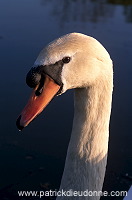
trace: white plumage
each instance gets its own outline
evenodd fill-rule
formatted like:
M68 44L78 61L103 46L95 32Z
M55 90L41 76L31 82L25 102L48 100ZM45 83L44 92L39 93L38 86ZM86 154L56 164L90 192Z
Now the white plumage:
M75 106L73 126L71 137L67 153L66 161L63 175L60 188L67 191L71 189L77 191L83 191L87 189L90 191L98 191L102 190L106 166L108 146L109 130L109 124L111 108L113 84L113 75L112 62L108 53L102 45L98 41L91 37L78 33L70 33L50 43L39 55L35 63L37 65L44 64L42 65L54 63L66 56L70 56L72 61L64 66L61 76L63 84L63 89L62 93L69 89L75 88ZM67 199L72 200L72 199L81 200L98 200L100 196L86 197L78 197L58 197L57 200Z

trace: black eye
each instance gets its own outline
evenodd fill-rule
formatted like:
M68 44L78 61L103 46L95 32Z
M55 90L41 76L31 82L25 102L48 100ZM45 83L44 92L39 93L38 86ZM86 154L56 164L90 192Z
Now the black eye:
M69 63L71 59L70 57L65 57L62 59L63 63Z

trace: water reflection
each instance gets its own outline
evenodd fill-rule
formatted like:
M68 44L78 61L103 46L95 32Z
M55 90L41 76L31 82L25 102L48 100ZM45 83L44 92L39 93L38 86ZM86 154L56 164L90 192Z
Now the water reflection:
M61 25L62 25L67 22L71 21L78 22L92 22L96 23L101 21L105 21L114 16L115 10L116 9L115 5L122 5L123 7L123 13L126 21L128 22L132 22L132 0L125 1L121 0L100 0L102 1L94 0L85 0L79 1L81 0L57 0L59 1L51 0L39 0L41 1L41 5L49 7L47 6L52 3L52 7L51 14L55 16L61 23Z
M116 4L125 5L132 5L132 0L107 0L108 3Z
M123 7L123 13L125 17L126 22L132 22L132 0L124 0L126 1L122 0L108 0L108 3L116 5L122 5Z
M126 20L127 22L131 22L132 24L132 6L125 6L124 9L124 15L126 16Z
M59 185L61 179L60 177L63 170L64 158L66 152L72 125L73 107L72 97L70 91L54 100L47 108L44 113L35 120L33 124L26 129L20 135L15 126L15 120L25 102L29 96L30 90L25 84L25 76L40 50L44 45L61 35L75 31L91 35L99 40L109 51L114 62L114 82L115 82L112 114L111 123L110 146L110 152L108 158L108 171L105 182L105 190L127 190L129 187L129 180L122 178L122 174L127 174L131 175L131 129L131 89L132 81L131 77L132 71L131 64L132 36L132 24L125 23L125 21L132 22L132 1L88 0L41 0L39 1L33 0L31 6L31 1L21 1L14 0L12 4L7 0L5 1L0 1L1 12L0 13L0 21L1 27L0 31L1 65L1 99L0 97L1 109L0 159L0 188L5 187L3 198L13 200L18 199L18 195L16 198L8 198L9 194L7 192L9 184L12 192L13 188L22 190L23 186L27 190L36 190L40 183L44 183L49 182L56 187ZM7 1L11 5L7 7ZM33 159L26 159L31 157L32 154ZM11 187L14 182L15 184Z

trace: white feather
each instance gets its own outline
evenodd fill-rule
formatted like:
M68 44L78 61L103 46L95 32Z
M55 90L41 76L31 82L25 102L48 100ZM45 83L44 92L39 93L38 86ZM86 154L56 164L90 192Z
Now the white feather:
M72 133L68 149L64 172L63 175L60 188L67 191L71 189L77 191L83 191L87 189L90 191L98 191L102 190L106 166L108 148L109 128L109 124L111 109L113 82L113 75L112 62L108 53L105 49L96 39L79 33L70 33L50 43L40 54L35 63L36 64L49 64L54 63L66 56L70 56L72 61L64 65L61 76L63 84L63 92L69 89L75 88L75 109ZM99 200L100 196L94 196L90 197L86 196L82 197L60 197L56 200L64 200L62 199L70 200L74 199L79 200Z

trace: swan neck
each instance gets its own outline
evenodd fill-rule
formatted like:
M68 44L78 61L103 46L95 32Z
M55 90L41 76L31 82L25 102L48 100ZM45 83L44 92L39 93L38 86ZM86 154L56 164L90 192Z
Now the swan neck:
M75 108L74 114L73 127L71 137L68 149L66 161L64 171L60 188L66 190L71 189L77 191L86 191L84 190L93 191L101 191L102 189L104 178L106 166L108 146L109 128L109 124L111 108L112 92L112 81L107 82L106 81L97 83L93 86L85 88L75 89L75 98L74 96ZM98 200L101 198L98 196L94 196L91 200ZM88 200L92 197L83 197L83 198ZM76 199L79 200L82 198L78 196Z

